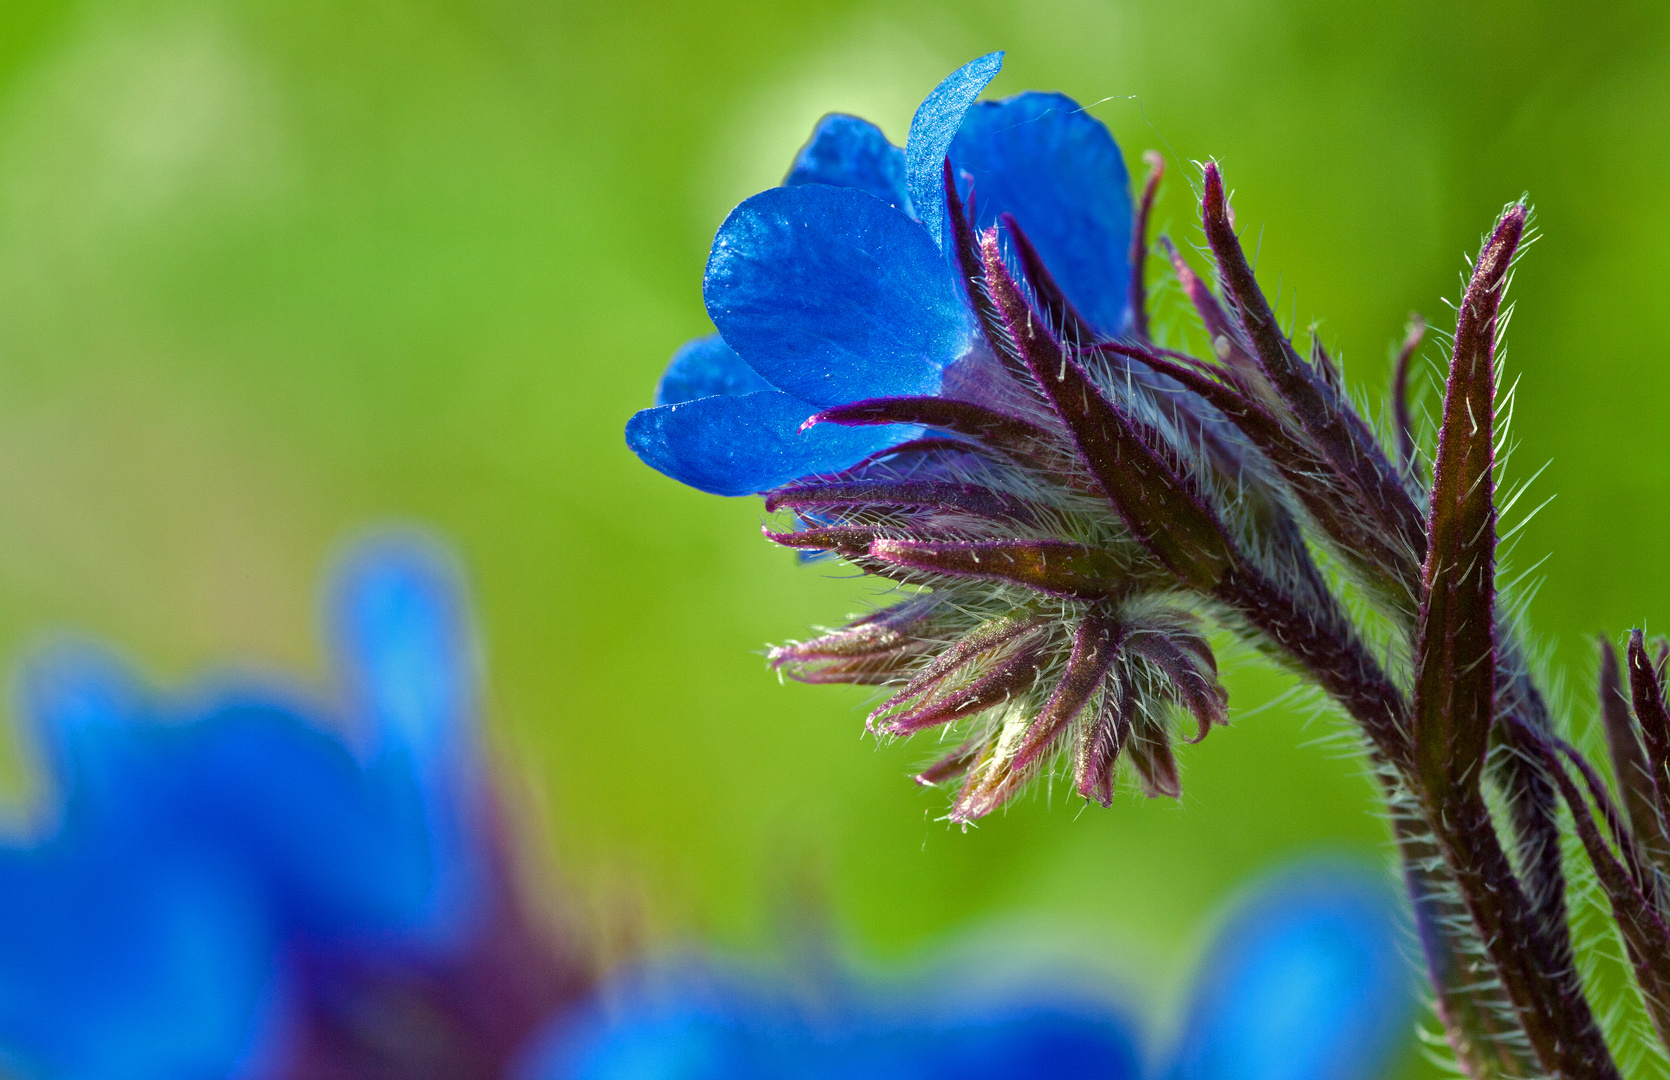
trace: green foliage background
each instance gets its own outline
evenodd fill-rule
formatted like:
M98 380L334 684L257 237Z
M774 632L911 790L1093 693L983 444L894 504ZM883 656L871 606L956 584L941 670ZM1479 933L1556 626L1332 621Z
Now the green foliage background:
M1670 615L1667 285L1670 262L1670 9L1659 2L1339 5L1318 0L663 3L470 0L9 0L0 14L0 654L14 658L55 628L107 639L165 680L235 657L324 672L314 610L320 573L348 535L388 519L427 522L458 545L472 572L488 647L495 742L527 799L529 831L594 916L665 941L703 934L736 949L769 948L777 910L820 879L841 935L866 962L904 962L973 941L1000 952L1044 945L1122 974L1156 1010L1180 981L1215 904L1270 862L1321 849L1383 857L1383 832L1356 764L1315 741L1334 729L1280 694L1282 679L1250 663L1231 674L1238 723L1186 752L1183 805L1123 798L1108 812L1045 792L965 835L936 820L943 800L904 779L925 751L861 739L861 695L777 684L757 651L857 607L868 587L794 562L758 538L758 501L707 498L655 475L624 450L620 430L678 343L706 330L698 279L712 233L731 204L776 181L817 115L835 109L872 116L901 143L915 102L950 68L993 47L1010 50L994 93L1057 87L1093 104L1131 157L1159 147L1174 166L1159 217L1177 238L1195 240L1186 160L1221 159L1266 280L1301 326L1320 317L1357 390L1377 401L1409 310L1447 326L1464 259L1502 204L1529 190L1544 234L1518 272L1508 364L1519 375L1516 474L1553 462L1522 507L1559 495L1525 530L1519 563L1553 552L1532 613L1586 718L1594 635ZM27 740L15 740L11 790L28 798Z

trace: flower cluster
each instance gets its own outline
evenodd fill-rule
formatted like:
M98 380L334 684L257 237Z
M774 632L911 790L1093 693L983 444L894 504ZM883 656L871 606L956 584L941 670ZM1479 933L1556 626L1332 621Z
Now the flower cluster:
M876 574L928 590L825 636L773 650L772 663L796 679L887 686L892 691L870 716L872 730L899 735L956 724L962 730L949 753L920 773L924 784L962 780L951 817L966 822L993 810L1034 773L1067 752L1080 793L1107 805L1121 758L1129 758L1149 794L1180 793L1172 741L1178 714L1192 715L1198 739L1224 720L1226 697L1195 613L1175 600L1174 562L1199 578L1220 574L1229 547L1224 524L1285 513L1211 408L1173 380L1106 348L1140 323L1142 282L1132 265L1132 206L1123 158L1105 127L1064 95L1036 93L972 104L1002 60L993 53L952 74L919 108L904 151L863 120L837 115L822 120L782 186L745 201L719 230L703 291L720 334L685 345L663 376L657 406L632 418L627 441L646 461L679 480L721 494L768 492L767 510L791 514L790 528L766 531L770 540L806 551L831 551ZM1217 555L1176 543L1156 558L1150 521L1127 522L1107 504L1107 484L1129 484L1117 462L1135 451L1188 471L1191 491L1176 497L1159 490L1151 515L1180 500ZM1102 412L1113 407L1125 429L1139 424L1148 441L1125 446Z
M998 808L1030 778L1066 758L1080 794L1107 805L1123 759L1150 795L1179 792L1172 743L1188 717L1198 740L1225 719L1226 700L1200 620L1209 620L1319 686L1355 724L1386 798L1441 1017L1460 1064L1472 1077L1618 1076L1578 967L1567 908L1561 801L1569 808L1618 923L1645 1010L1669 1040L1670 912L1654 847L1669 830L1670 744L1661 690L1633 647L1634 724L1610 723L1627 823L1595 770L1569 745L1529 663L1514 605L1498 588L1498 342L1511 270L1528 237L1529 206L1507 206L1474 260L1457 312L1441 416L1431 439L1417 438L1405 389L1423 323L1405 341L1392 386L1394 429L1383 433L1357 409L1319 338L1303 353L1277 319L1242 249L1219 166L1201 167L1200 222L1217 280L1203 281L1167 240L1163 251L1211 346L1204 358L1167 347L1150 332L1144 276L1160 160L1134 202L1120 152L1101 123L1058 93L976 102L1002 61L994 52L952 73L917 110L903 151L854 117L826 117L781 186L742 202L719 229L702 283L717 334L680 350L663 380L658 405L628 422L628 445L668 476L717 494L761 494L781 522L766 537L800 551L827 552L900 587L901 601L832 632L772 650L773 665L793 678L881 687L869 727L887 735L939 730L951 751L920 773L923 783L960 782L949 817L964 824Z

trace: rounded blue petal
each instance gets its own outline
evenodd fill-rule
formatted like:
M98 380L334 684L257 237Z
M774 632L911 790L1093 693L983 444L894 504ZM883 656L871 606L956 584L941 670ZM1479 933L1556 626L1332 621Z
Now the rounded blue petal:
M728 346L717 333L688 342L675 353L656 388L655 405L671 405L715 395L738 396L772 389L771 385L762 378Z
M859 190L813 184L772 189L751 198L734 210L718 232L705 274L704 293L708 311L727 343L778 390L815 405L836 405L872 397L936 393L943 369L968 351L976 327L941 255L923 228L897 209Z
M919 431L910 426L843 427L825 423L801 432L801 424L819 410L783 393L769 391L739 397L717 396L640 411L627 423L626 443L643 461L669 477L709 493L734 496L764 492L800 477L840 471L870 454L913 438Z
M919 106L913 118L907 142L907 187L917 215L931 234L936 247L943 247L945 223L945 204L943 182L943 163L968 109L1001 68L1004 55L1000 50L975 59L946 77Z
M1266 888L1232 917L1205 959L1169 1080L1369 1080L1380 1075L1400 1041L1408 1038L1415 1004L1412 973L1398 946L1398 910L1381 882L1354 868L1334 867L1286 879Z
M880 129L870 122L851 115L831 113L819 121L806 145L798 153L784 184L788 186L816 183L861 190L909 214L912 206L906 187L905 152L891 143Z
M949 152L954 168L971 176L977 225L985 229L1002 213L1012 214L1032 241L1066 295L1097 331L1110 336L1123 332L1128 312L1129 250L1133 212L1127 169L1119 149L1105 126L1068 97L1057 93L1028 92L997 102L980 102L968 110Z

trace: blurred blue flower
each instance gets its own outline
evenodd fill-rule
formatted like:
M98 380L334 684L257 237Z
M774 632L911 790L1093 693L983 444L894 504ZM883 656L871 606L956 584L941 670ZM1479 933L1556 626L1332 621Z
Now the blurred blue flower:
M1354 867L1328 863L1304 868L1266 882L1232 911L1203 959L1173 1048L1143 1059L1136 1027L1120 1010L1052 990L991 996L946 992L953 979L887 999L858 996L810 1004L804 997L726 976L697 972L619 981L600 1003L563 1021L519 1075L524 1080L895 1080L1019 1080L1023 1078L1132 1080L1367 1080L1385 1073L1411 1035L1415 1004L1413 973L1398 949L1399 908L1380 880Z
M617 981L601 1003L564 1021L517 1080L834 1080L858 1076L870 1080L1009 1080L1024 1077L1134 1079L1140 1075L1140 1056L1131 1025L1121 1014L1087 997L1075 997L1056 988L967 999L948 997L940 985L923 986L908 995L838 995L836 1000L805 1001L778 987L737 975L698 970L674 974L658 972Z
M1204 964L1175 1049L1145 1070L1136 1025L1107 1004L1051 987L983 995L926 984L902 995L850 989L812 1001L742 977L691 971L672 979L625 975L594 996L572 947L520 906L512 859L478 736L475 648L454 571L441 553L414 539L383 539L356 549L332 590L330 608L338 693L325 705L271 680L222 679L176 695L153 692L106 654L64 648L28 669L22 698L37 735L49 795L27 834L0 850L0 1068L24 1080L183 1080L231 1077L253 1080L476 1080L766 1080L995 1080L1019 1077L1202 1080L1371 1080L1395 1048L1412 1014L1407 972L1394 947L1394 908L1377 887L1341 870L1292 876L1264 890L1230 918Z
M227 678L181 694L155 694L112 658L89 649L62 649L25 674L24 709L35 725L49 797L30 833L0 851L0 1065L21 1077L127 1080L206 1077L494 1077L528 1032L585 989L579 968L521 908L477 730L476 656L456 576L444 555L422 541L393 537L354 550L331 592L330 612L340 696L333 706L309 701L286 685Z
M1001 101L974 103L1001 66L1002 53L991 53L954 72L919 106L902 152L871 123L844 114L824 117L796 159L784 185L749 198L732 212L717 234L704 277L705 306L720 332L679 349L659 385L655 406L630 418L626 442L645 462L676 480L718 495L764 493L798 477L839 471L914 438L922 429L884 416L857 426L805 423L825 409L873 399L940 395L980 405L1002 390L990 349L980 333L947 228L946 162L977 230L1008 214L1018 221L1081 325L1097 335L1118 335L1128 326L1132 207L1127 170L1106 127L1063 94L1028 92Z
M1169 1080L1365 1080L1381 1075L1399 1048L1409 1044L1415 1018L1417 973L1399 946L1403 909L1378 879L1347 867L1325 863L1285 873L1260 887L1232 910L1201 962L1186 1016L1163 1075Z

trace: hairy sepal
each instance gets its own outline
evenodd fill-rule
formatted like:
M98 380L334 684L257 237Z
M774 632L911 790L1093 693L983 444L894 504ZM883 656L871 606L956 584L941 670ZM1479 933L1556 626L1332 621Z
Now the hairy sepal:
M762 535L773 543L794 549L814 552L829 551L851 560L859 560L865 556L877 535L877 529L861 526L823 526L819 525L786 532L775 531L768 526L762 526Z
M1398 597L1409 596L1408 583L1388 575L1386 567L1396 565L1403 557L1399 545L1372 521L1356 512L1353 493L1342 486L1328 463L1319 456L1306 437L1243 388L1229 368L1211 368L1197 362L1186 364L1149 348L1112 342L1095 345L1096 351L1130 357L1178 383L1220 412L1271 464L1334 550L1381 592Z
M1017 745L1009 749L999 742L959 794L951 809L951 820L961 823L972 821L996 809L1017 791L1045 760L1062 735L1096 696L1127 632L1120 622L1110 615L1093 611L1080 621L1064 671L1046 703L1030 723Z
M1167 797L1180 799L1182 792L1181 780L1169 733L1163 724L1149 720L1142 714L1142 706L1138 704L1138 716L1133 723L1133 734L1129 744L1129 754L1145 794L1150 798Z
M892 508L944 515L964 515L999 522L1035 524L1042 513L1041 509L1023 500L978 484L931 481L857 480L792 486L775 490L766 497L766 510L771 513L784 508L800 510L815 509Z
M1052 597L1085 600L1102 600L1129 592L1135 582L1130 565L1106 550L1062 540L925 541L881 539L871 543L868 554L873 561L933 578L974 579L1014 585Z
M883 685L903 680L929 653L944 646L935 623L939 605L937 597L927 596L912 599L858 619L844 627L805 641L774 647L767 653L770 666L791 678L809 684L844 683L863 685Z
M869 716L869 724L872 729L885 722L889 715L932 694L942 685L953 679L985 657L995 654L1020 638L1036 635L1048 622L1039 615L1017 614L987 621L965 634L917 672L899 691L876 707Z
M1098 337L1066 296L1034 245L1011 214L1000 214L998 220L1010 237L1026 280L1031 287L1040 312L1065 339L1078 343L1091 343Z
M1146 265L1149 252L1148 235L1153 210L1165 169L1163 156L1151 150L1144 153L1144 160L1150 169L1135 213L1129 258L1131 274L1128 286L1128 303L1132 333L1139 339L1146 340L1149 335L1149 314L1147 308Z
M1670 844L1666 840L1666 827L1660 811L1659 788L1639 737L1629 696L1612 642L1603 637L1600 641L1599 704L1616 782L1633 832L1644 852L1661 870L1670 867Z
M1215 657L1205 639L1192 632L1176 633L1146 632L1132 635L1127 646L1129 652L1144 659L1160 672L1170 687L1170 696L1196 721L1197 731L1190 743L1201 742L1214 726L1223 726L1227 721L1228 692L1219 681Z
M1206 283L1196 274L1168 238L1161 238L1177 279L1185 294L1195 306L1197 313L1212 342L1213 352L1224 366L1224 374L1240 392L1252 398L1275 403L1279 402L1244 340L1243 334Z
M1481 253L1461 305L1441 421L1428 520L1428 541L1416 635L1413 740L1421 781L1435 799L1457 786L1477 786L1495 707L1495 646L1493 630L1496 523L1494 500L1494 354L1496 321L1503 288L1526 221L1524 207L1516 206L1503 216Z
M931 695L927 701L873 722L876 731L892 735L905 736L933 727L949 724L981 713L1031 689L1040 675L1040 662L1046 635L1036 632L1016 638L1014 648L972 681Z
M888 425L900 422L937 428L968 437L1023 461L1037 461L1056 441L1047 432L1028 421L979 405L942 397L918 396L868 399L823 410L807 419L804 428L825 422L848 426ZM901 422L900 417L911 417Z
M1074 779L1076 788L1083 797L1104 807L1110 807L1116 782L1118 761L1131 736L1131 717L1135 709L1135 688L1127 679L1116 686L1110 686L1104 694L1094 720L1082 727L1074 761Z
M1414 582L1425 544L1420 511L1371 431L1335 388L1301 358L1281 329L1245 257L1229 215L1221 173L1215 163L1206 164L1203 180L1202 218L1207 238L1217 260L1226 294L1235 307L1262 374L1342 483L1353 490L1360 504L1398 544L1395 564L1383 568L1396 579Z
M1556 750L1543 741L1542 757L1570 810L1573 823L1611 907L1649 1017L1661 1041L1670 1047L1670 935L1660 907L1655 901L1656 884L1640 850L1609 801L1603 784L1577 752L1562 744L1559 748L1580 770L1619 850L1616 855L1607 844L1579 790L1560 766Z
M1657 664L1649 657L1643 632L1635 629L1631 636L1627 659L1633 706L1646 755L1660 819L1670 825L1670 711L1666 708L1662 678Z
M931 787L966 774L980 756L985 744L984 740L975 739L963 744L950 753L941 757L918 773L913 778L919 785Z
M1043 318L1033 310L1006 268L995 229L981 237L987 286L1010 339L1070 435L1086 467L1133 536L1184 583L1203 593L1211 592L1235 562L1234 552L1221 523L1160 454L1158 438L1112 402L1053 338Z

